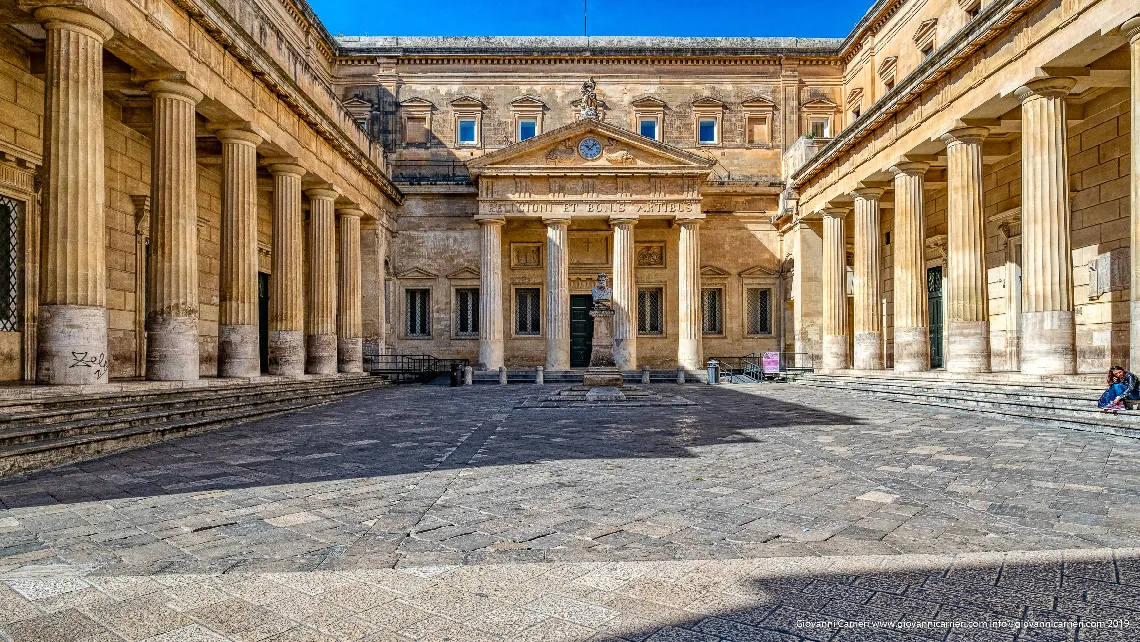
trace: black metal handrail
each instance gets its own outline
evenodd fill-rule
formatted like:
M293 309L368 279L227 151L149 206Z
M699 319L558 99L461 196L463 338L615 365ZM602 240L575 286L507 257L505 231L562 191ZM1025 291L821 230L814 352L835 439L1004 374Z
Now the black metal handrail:
M811 353L801 352L780 352L778 372L765 372L763 362L763 356L755 353L739 356L712 357L708 359L718 361L721 377L727 379L739 374L749 377L757 381L761 381L765 378L774 378L780 375L786 376L792 374L814 372L815 366L814 359Z
M413 382L426 383L445 373L451 372L454 367L460 374L469 364L469 360L456 358L439 358L429 354L367 354L366 364L369 374L388 377L395 383L408 383Z

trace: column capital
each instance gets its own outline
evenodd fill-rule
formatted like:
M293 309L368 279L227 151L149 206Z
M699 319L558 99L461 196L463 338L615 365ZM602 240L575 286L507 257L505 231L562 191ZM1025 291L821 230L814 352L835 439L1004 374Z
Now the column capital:
M1076 83L1075 79L1067 77L1051 77L1034 80L1026 83L1014 91L1015 96L1023 103L1040 97L1064 97L1070 92Z
M1129 19L1124 22L1121 27L1121 31L1130 41L1133 44L1140 42L1140 15Z
M34 11L34 17L48 30L59 29L82 30L104 42L114 37L114 30L110 25L97 16L67 7L52 6L39 8Z
M568 226L570 222L570 216L544 216L542 219L543 224L548 227L561 226Z
M196 104L203 99L203 94L188 83L182 81L165 79L147 81L143 87L153 98L164 97L172 97L188 101Z
M820 214L825 218L833 218L844 219L851 209L847 207L839 207L829 206L819 210Z
M615 227L621 225L635 225L640 218L635 215L618 215L616 216L611 216L608 221L611 227Z
M233 128L214 129L214 134L221 142L247 143L256 146L265 140L258 134L250 130Z
M942 142L949 146L955 144L980 144L989 133L989 129L984 127L966 127L953 129L941 136Z
M334 200L341 195L338 189L327 186L323 187L313 188L305 190L305 194L311 199L321 199Z
M303 166L291 163L275 163L267 166L268 171L272 174L277 175L290 175L298 177L302 177L308 172Z
M880 187L860 187L850 191L851 195L857 199L876 201L878 201L885 192L886 190Z
M478 215L473 218L481 225L484 226L499 226L504 225L506 221L504 217L498 216L482 215Z
M704 217L696 218L697 217L692 218L676 217L674 220L675 224L683 225L684 226L697 227L705 221Z
M931 164L923 162L918 162L908 161L898 163L890 167L889 170L893 175L922 176L927 172Z
M342 218L350 217L361 218L365 215L363 210L354 205L336 208L336 214Z

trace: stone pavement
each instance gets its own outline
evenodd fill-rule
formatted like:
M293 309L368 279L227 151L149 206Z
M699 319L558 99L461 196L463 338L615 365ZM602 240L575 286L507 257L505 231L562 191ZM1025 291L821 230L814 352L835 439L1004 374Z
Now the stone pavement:
M1140 640L1140 548L1140 456L1140 440L1014 423L982 414L944 412L793 385L659 387L693 402L692 406L536 408L534 397L553 393L553 386L388 387L296 413L210 432L0 483L0 632L15 640L842 640Z

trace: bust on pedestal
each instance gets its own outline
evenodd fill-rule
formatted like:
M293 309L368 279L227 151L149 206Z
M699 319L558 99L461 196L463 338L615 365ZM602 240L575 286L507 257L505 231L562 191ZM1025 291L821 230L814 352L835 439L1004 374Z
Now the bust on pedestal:
M607 275L598 274L596 286L592 289L593 305L590 312L594 324L591 356L588 369L584 376L584 385L594 387L612 387L619 388L623 386L623 375L617 368L613 353L613 333L612 328L614 313L612 306L612 291L607 282Z

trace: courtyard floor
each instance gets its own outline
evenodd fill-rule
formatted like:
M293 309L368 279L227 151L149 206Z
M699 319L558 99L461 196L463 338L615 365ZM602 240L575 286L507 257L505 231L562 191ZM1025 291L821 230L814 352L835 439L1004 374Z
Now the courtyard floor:
M1017 423L982 414L947 412L786 384L758 386L653 386L653 390L682 397L692 405L535 407L554 386L389 387L304 411L223 429L0 482L0 640L277 641L356 640L655 640L1140 640L1140 548L1140 498L1140 440Z

